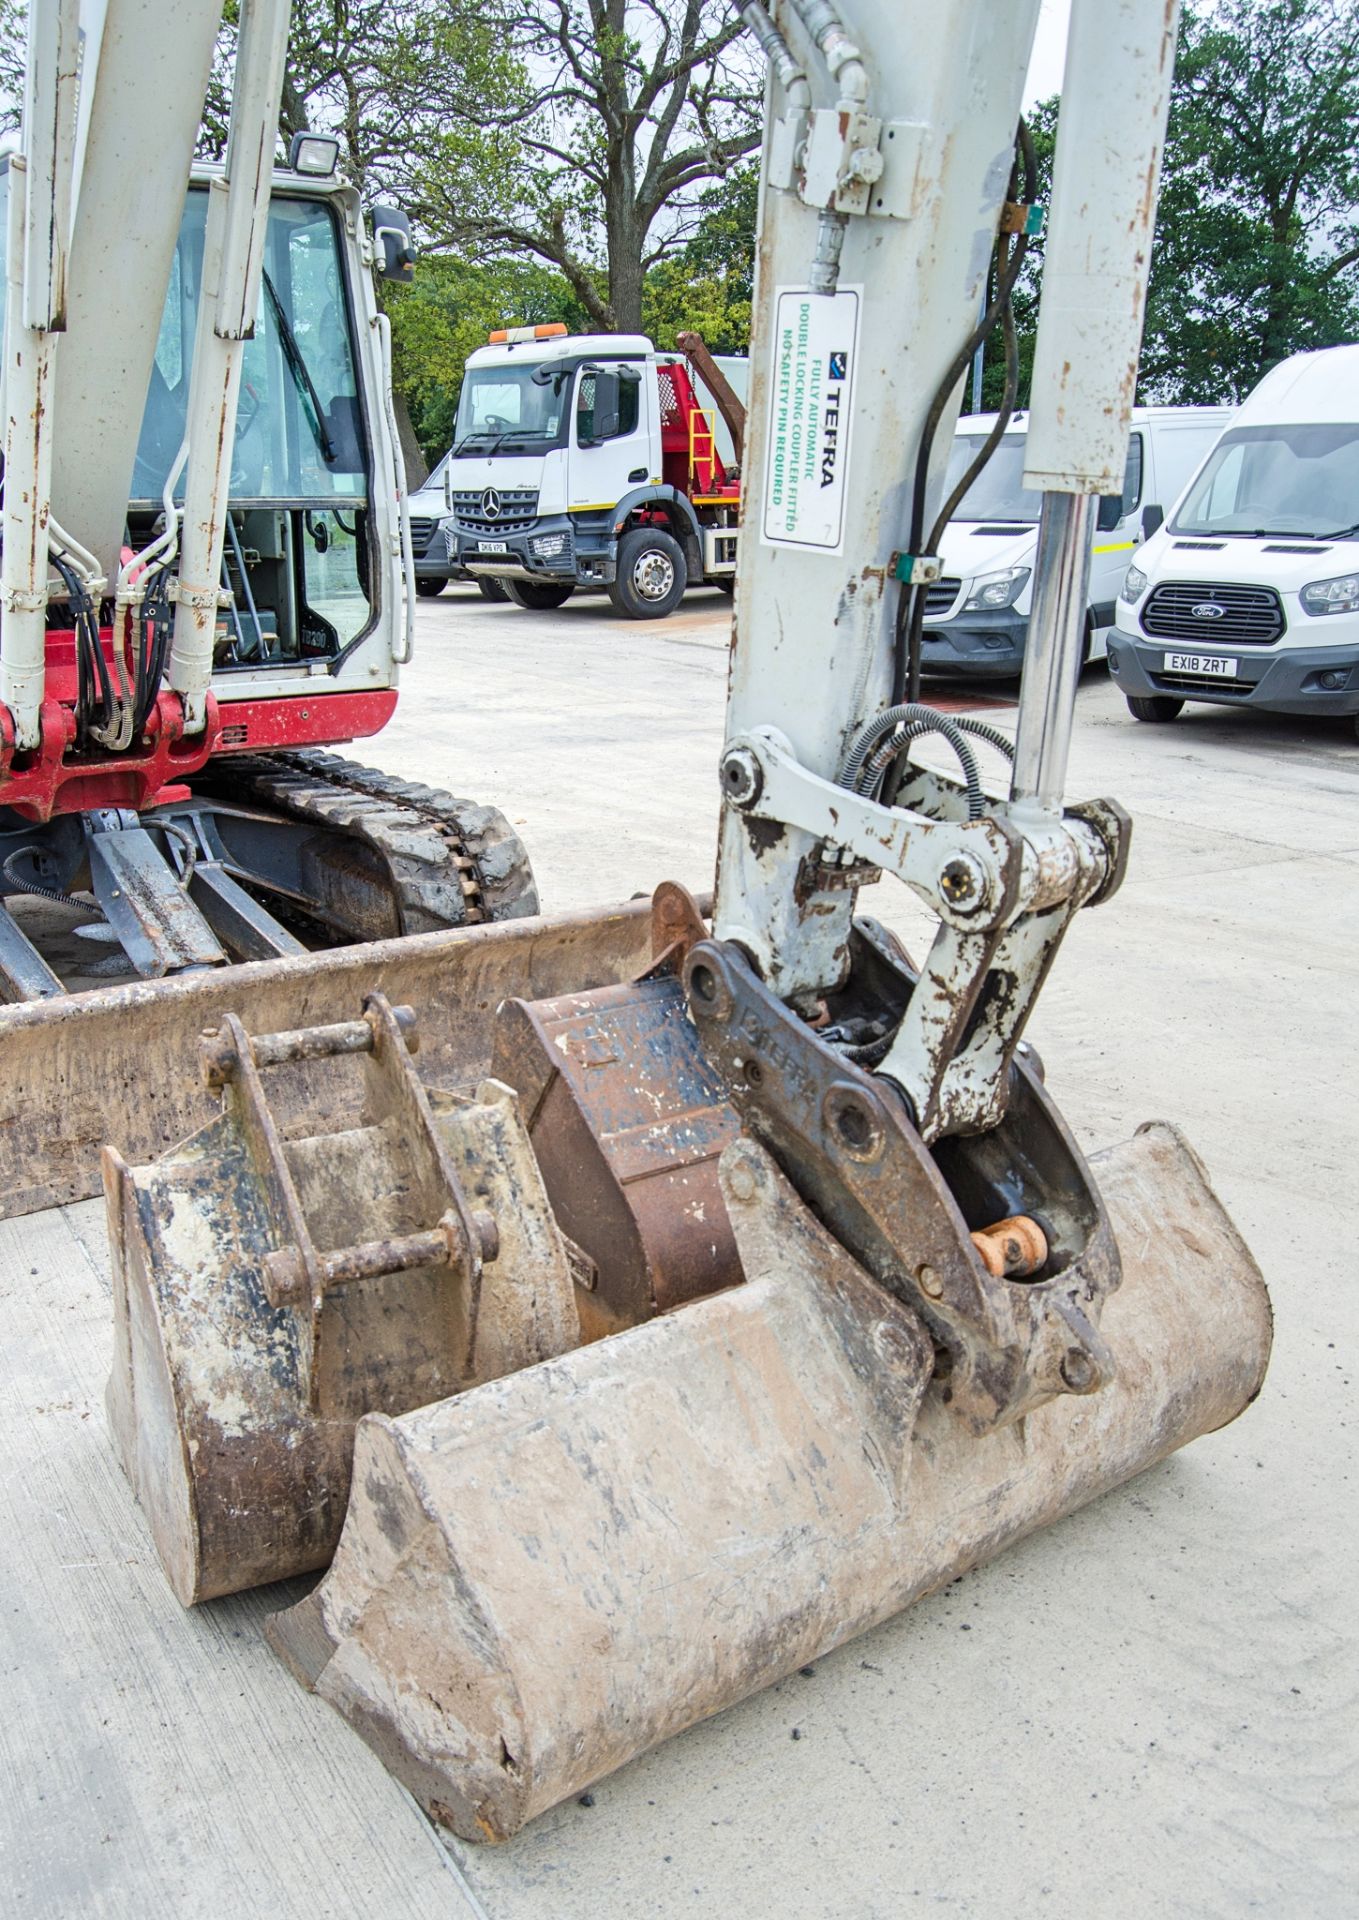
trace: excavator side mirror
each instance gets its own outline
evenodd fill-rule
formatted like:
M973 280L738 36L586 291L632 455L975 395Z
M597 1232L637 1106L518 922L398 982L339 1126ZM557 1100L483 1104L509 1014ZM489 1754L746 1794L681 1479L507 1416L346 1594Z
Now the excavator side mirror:
M410 284L414 277L415 252L409 218L402 209L386 204L374 204L371 213L374 246L377 254L377 269L382 278L401 284Z

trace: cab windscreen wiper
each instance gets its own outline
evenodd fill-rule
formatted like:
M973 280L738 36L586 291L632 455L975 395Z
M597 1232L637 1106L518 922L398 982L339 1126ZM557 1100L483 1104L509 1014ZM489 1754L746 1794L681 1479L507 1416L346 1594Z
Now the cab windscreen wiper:
M284 356L298 392L310 406L309 422L323 459L329 466L336 460L336 450L327 429L324 410L316 387L304 360L294 331L269 275L266 269L262 275L263 283L277 329Z

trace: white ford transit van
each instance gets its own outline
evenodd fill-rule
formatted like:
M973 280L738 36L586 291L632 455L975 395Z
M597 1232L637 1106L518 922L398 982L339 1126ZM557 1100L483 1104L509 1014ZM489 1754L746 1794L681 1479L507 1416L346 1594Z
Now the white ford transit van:
M1172 721L1187 700L1297 714L1359 715L1359 345L1295 355L1269 372L1238 411L1162 527L1135 555L1119 600L1108 661L1136 719Z
M960 504L941 541L944 575L928 592L921 657L924 671L959 676L1015 676L1021 669L1028 621L1041 496L1022 487L1028 416L1016 414L983 471ZM1086 659L1103 658L1119 591L1135 547L1159 525L1159 514L1178 496L1232 414L1228 407L1137 408L1133 412L1129 454L1122 494L1102 499L1093 541ZM945 487L945 499L970 465L995 423L996 415L973 415L959 419Z

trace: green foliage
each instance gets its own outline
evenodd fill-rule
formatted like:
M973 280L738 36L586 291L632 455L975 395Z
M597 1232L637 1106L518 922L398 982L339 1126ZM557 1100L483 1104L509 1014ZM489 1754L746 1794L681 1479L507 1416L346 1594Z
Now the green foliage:
M26 6L23 0L0 0L0 133L17 137L20 130L25 77L26 27Z
M1243 398L1270 367L1289 354L1359 338L1359 164L1353 131L1359 119L1359 9L1352 0L1189 0L1183 15L1154 246L1138 398L1152 403L1207 403ZM1021 356L1020 404L1028 401L1043 251L1038 243L1015 297ZM1049 201L1057 102L1052 99L1030 114L1040 165L1040 200ZM987 350L985 406L997 405L1004 375L998 339Z
M1183 23L1149 299L1141 387L1154 398L1199 401L1243 396L1269 367L1292 352L1333 345L1359 335L1359 173L1354 130L1359 117L1359 11L1351 0L1224 0L1188 10Z
M763 62L730 0L483 0L477 12L522 62L517 74L484 86L445 115L413 165L414 208L427 235L440 247L543 261L560 269L597 331L635 331L640 327L646 274L677 251L695 221L697 195L758 145ZM468 141L486 157L488 171L465 163Z
M759 177L757 164L747 163L703 191L698 200L698 222L692 237L676 252L649 270L643 289L643 329L662 347L672 347L678 331L691 330L700 333L713 353L743 353L749 349Z

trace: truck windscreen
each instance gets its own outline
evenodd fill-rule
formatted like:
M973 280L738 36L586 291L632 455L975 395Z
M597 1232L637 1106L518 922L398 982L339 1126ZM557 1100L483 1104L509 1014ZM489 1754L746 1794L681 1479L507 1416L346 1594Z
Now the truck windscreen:
M1169 525L1178 534L1249 537L1280 534L1326 538L1352 532L1359 519L1359 424L1343 423L1264 425L1231 429L1222 436Z
M1004 434L989 460L952 515L956 521L1037 524L1041 514L1042 494L1023 488L1026 435ZM950 456L943 496L948 498L984 445L986 434L969 432L956 435Z
M571 381L567 376L541 384L533 380L534 367L526 364L514 366L496 365L467 368L460 393L453 452L486 452L492 445L530 444L537 450L561 442Z
M254 334L244 351L230 491L233 502L354 506L367 497L366 455L350 320L333 215L324 201L279 197L270 207L261 293ZM158 503L185 433L208 194L195 188L187 199L163 313L134 470L132 496L134 502Z

